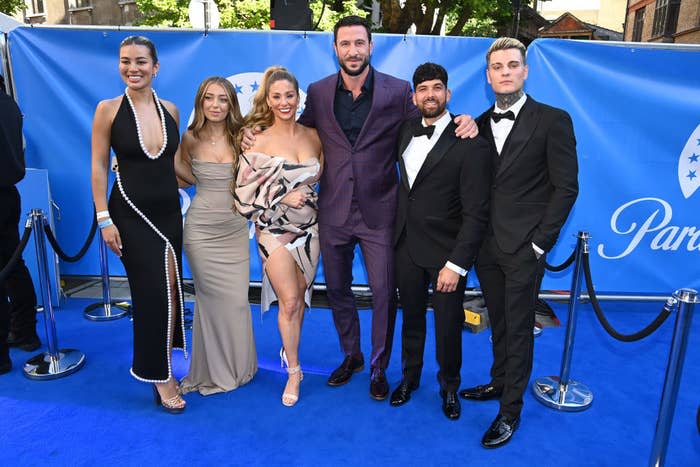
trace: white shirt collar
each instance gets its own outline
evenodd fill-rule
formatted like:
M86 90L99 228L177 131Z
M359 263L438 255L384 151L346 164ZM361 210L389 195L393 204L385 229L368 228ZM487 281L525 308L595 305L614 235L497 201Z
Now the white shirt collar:
M505 109L500 109L495 103L493 111L496 113L504 113L508 111L512 111L516 119L520 111L525 103L527 98L527 94L523 93L523 95L514 103L509 107ZM503 121L505 120L500 120Z

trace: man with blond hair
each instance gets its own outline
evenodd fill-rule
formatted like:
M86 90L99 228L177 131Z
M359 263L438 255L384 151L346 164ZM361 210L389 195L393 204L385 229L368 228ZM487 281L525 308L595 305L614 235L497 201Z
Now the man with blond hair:
M482 438L482 447L497 448L508 442L519 425L524 393L531 373L534 343L533 328L535 319L534 306L538 290L538 279L543 274L546 254L554 245L578 194L576 143L571 119L567 112L538 102L523 91L528 74L524 44L514 38L499 38L490 47L486 56L486 77L496 96L496 103L478 118L480 134L490 141L493 155L493 182L491 188L490 211L487 233L478 255L476 269L485 298L492 330L494 359L489 383L459 391L462 398L480 401L499 398L499 413Z

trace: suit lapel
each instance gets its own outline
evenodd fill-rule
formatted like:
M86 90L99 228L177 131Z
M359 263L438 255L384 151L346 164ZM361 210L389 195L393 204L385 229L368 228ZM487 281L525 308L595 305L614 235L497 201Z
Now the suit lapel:
M481 117L481 123L479 126L479 131L482 136L488 141L495 152L496 152L496 147L494 138L491 126L491 115L493 111L493 106L489 110L484 113Z
M412 186L414 188L420 183L439 162L457 141L457 137L455 134L456 124L451 120L440 136L438 141L428 154L416 177Z
M409 124L403 125L403 131L399 134L398 153L400 176L400 180L407 192L411 190L408 183L408 178L405 166L405 162L402 156L412 139L414 129L416 125L420 125L421 119L417 119Z
M382 75L375 69L373 69L373 75L374 79L371 105L370 110L365 120L355 143L356 144L361 141L364 135L368 130L371 125L372 118L375 111L379 106L378 101L387 94L384 89L385 85L385 82Z
M334 109L334 103L338 81L338 75L336 72L335 78L328 79L326 83L327 88L322 94L324 101L322 107L325 120L330 123L334 132L340 136L340 140L350 149L350 144L335 116Z
M503 173L519 156L532 136L539 119L539 106L529 95L526 101L518 116L517 120L514 125L507 139L501 152L499 165L497 175Z

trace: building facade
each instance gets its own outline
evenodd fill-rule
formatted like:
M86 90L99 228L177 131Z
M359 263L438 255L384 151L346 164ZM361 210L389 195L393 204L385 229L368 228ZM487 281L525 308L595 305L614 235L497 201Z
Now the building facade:
M582 22L605 29L620 32L623 30L626 8L628 0L548 0L537 2L537 10L543 17L550 21L554 21L561 17L564 13L570 13Z
M700 0L630 0L628 5L624 36L626 41L643 42L684 43L700 44Z
M30 24L63 24L86 25L133 25L139 15L135 0L26 0L26 9L14 17L18 20Z

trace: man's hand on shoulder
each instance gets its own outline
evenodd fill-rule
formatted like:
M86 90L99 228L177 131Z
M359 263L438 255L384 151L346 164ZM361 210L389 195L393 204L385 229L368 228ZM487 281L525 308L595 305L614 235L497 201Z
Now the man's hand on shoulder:
M254 146L256 138L255 135L260 133L262 130L260 126L255 126L257 127L251 128L246 127L242 129L243 133L243 137L241 143L241 149L244 151L248 151Z
M457 115L454 120L457 125L458 125L455 131L456 136L463 139L466 138L475 138L479 133L478 127L475 120L469 115Z

